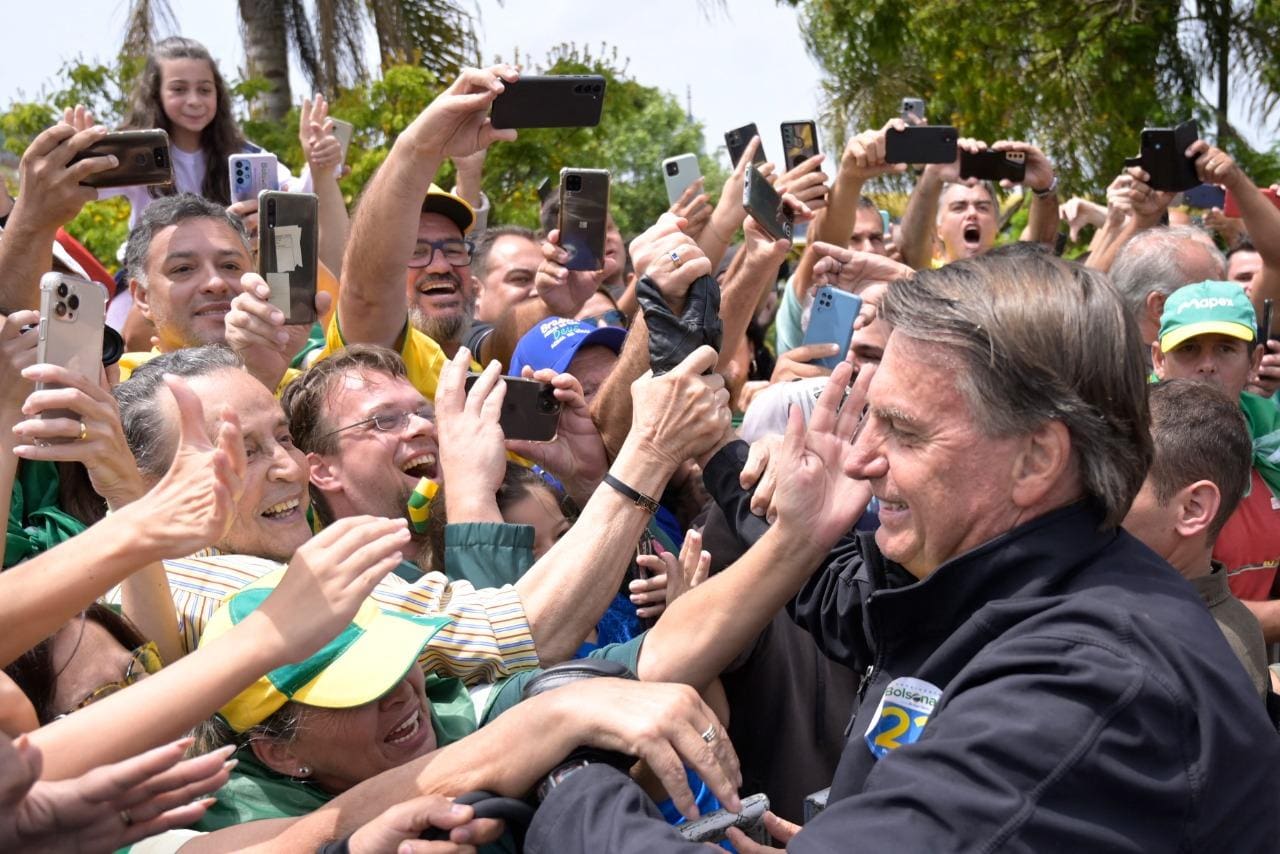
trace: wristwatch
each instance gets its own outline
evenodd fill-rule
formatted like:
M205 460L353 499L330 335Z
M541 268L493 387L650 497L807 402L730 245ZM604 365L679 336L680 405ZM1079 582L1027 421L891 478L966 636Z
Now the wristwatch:
M1046 198L1056 193L1058 187L1059 181L1058 175L1055 173L1049 186L1043 190L1033 189L1032 191L1035 197L1040 198Z
M593 763L590 759L583 757L569 759L548 773L544 779L537 785L536 795L539 802L544 801L553 789L560 785L573 774Z

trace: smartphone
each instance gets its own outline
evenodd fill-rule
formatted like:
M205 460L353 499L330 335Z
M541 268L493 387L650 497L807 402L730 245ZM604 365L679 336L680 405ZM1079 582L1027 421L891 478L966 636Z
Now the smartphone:
M1183 197L1183 202L1190 207L1202 209L1223 208L1225 203L1225 190L1217 185L1209 184L1201 184L1184 192Z
M812 121L783 122L780 127L784 151L784 161L786 169L792 169L809 158L818 154L819 150L817 141L816 124Z
M695 153L686 153L677 156L665 159L662 163L664 177L669 203L674 205L688 188L701 177L700 168Z
M594 271L603 269L607 216L610 188L610 174L608 170L567 168L560 171L560 206L558 227L560 244L570 254L565 268L574 271Z
M763 793L741 798L741 812L734 813L723 808L706 814L676 827L684 839L690 841L717 844L727 839L727 830L732 827L740 828L750 840L763 844L771 844L771 838L764 825L764 815L771 805L767 796Z
M522 77L514 83L505 83L504 91L493 100L490 116L493 128L540 128L595 127L600 121L606 85L606 79L600 75L550 75Z
M1226 191L1224 201L1222 207L1224 215L1228 217L1239 218L1242 216L1238 203L1234 195L1230 191ZM1269 188L1261 190L1263 196L1267 198L1275 208L1280 209L1280 197Z
M892 224L890 212L884 209L879 209L879 213L881 218L883 235L886 241L892 240Z
M259 272L270 288L269 302L283 313L287 324L310 324L316 321L315 302L318 272L317 244L318 240L318 196L310 194L265 190L259 196L259 245L258 260Z
M228 161L231 203L247 201L257 198L263 190L278 190L278 163L276 155L269 153L244 153L229 155Z
M927 124L927 120L925 114L925 100L918 98L903 98L901 106L900 117L908 126L923 125Z
M1125 167L1138 166L1145 170L1150 177L1148 184L1154 190L1173 192L1182 192L1197 186L1201 183L1196 171L1194 158L1187 158L1184 153L1200 136L1198 125L1193 119L1172 128L1146 128L1141 132L1139 156L1125 159Z
M338 169L347 162L348 150L354 134L354 125L346 121L331 117L333 125L333 131L341 146L341 160Z
M893 163L927 164L934 163L951 163L956 160L958 136L956 128L949 126L910 126L901 131L890 129L886 135L886 162Z
M794 228L793 214L783 203L781 197L753 165L747 168L744 178L743 205L749 215L774 239L792 239Z
M113 132L106 134L101 140L74 156L70 163L93 157L115 155L118 162L116 167L90 176L80 183L86 186L104 188L168 184L172 181L172 164L167 133L162 129Z
M38 325L37 362L54 364L80 374L95 384L99 382L103 361L103 347L107 292L101 284L75 276L49 272L41 278L40 320ZM81 420L79 414L69 410L46 410L40 415L43 419L66 418ZM63 388L61 384L37 383L37 390ZM51 439L49 443L66 443L73 439Z
M500 425L506 439L517 439L538 442L549 442L555 439L562 405L554 395L554 389L551 384L523 378L503 376L502 380L507 386L500 416ZM469 374L465 381L465 390L469 392L480 374Z
M862 305L862 298L830 286L823 286L817 290L811 310L809 322L802 344L836 344L839 348L838 354L814 360L815 363L832 370L845 358L850 346L854 324Z
M962 179L973 178L988 181L998 181L1006 179L1016 183L1021 182L1025 177L1025 153L1018 151L999 152L987 149L976 153L960 149L959 156L959 174Z
M735 169L752 138L759 135L755 122L739 127L725 133L726 146L733 166ZM762 139L753 157L753 164L763 164L767 161L763 148Z
M1263 316L1259 327L1256 331L1255 343L1261 343L1269 342L1272 338L1273 300L1269 298L1264 300Z

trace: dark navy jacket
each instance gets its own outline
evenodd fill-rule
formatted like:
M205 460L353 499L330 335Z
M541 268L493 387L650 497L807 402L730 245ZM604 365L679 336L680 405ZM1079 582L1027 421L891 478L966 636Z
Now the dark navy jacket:
M791 606L793 616L832 658L868 674L826 811L809 823L788 847L792 852L879 851L1259 852L1280 850L1280 740L1235 656L1190 584L1141 543L1122 531L1099 532L1100 514L1082 502L1040 517L944 565L920 583L878 555L872 534L853 535L838 545ZM622 775L592 768L571 776L538 811L530 851L678 851L686 848L667 828L656 827ZM876 760L863 737L887 684L897 677L915 677L941 688L941 697L919 739Z

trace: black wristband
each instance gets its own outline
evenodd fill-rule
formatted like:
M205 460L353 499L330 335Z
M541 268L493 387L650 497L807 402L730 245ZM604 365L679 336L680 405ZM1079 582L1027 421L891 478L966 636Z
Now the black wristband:
M348 843L350 837L344 837L344 838L326 843L317 849L316 854L348 854L349 850Z
M659 505L655 499L636 490L607 472L603 479L605 483L652 515L658 511Z

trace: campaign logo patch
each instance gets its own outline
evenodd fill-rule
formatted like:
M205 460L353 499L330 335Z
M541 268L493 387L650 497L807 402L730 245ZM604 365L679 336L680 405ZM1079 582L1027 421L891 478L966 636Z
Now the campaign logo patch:
M876 758L881 758L890 751L918 740L941 696L941 690L931 683L911 677L900 677L892 681L884 691L874 716L864 736L869 749Z

